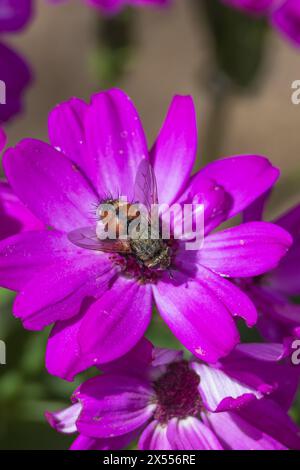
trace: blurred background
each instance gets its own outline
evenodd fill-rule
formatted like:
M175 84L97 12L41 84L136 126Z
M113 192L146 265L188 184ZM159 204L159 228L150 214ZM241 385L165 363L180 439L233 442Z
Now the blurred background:
M24 111L5 126L10 146L26 136L47 140L47 118L49 111L58 103L74 96L88 100L92 93L111 86L120 86L131 96L139 111L151 146L161 125L173 94L191 94L195 100L198 116L199 141L198 166L222 156L246 153L264 154L281 169L282 175L267 213L271 217L299 200L300 162L300 107L291 103L291 83L300 78L300 53L267 26L264 20L255 20L221 6L218 0L174 0L171 8L160 10L152 8L129 10L114 18L106 19L79 0L71 0L61 5L49 5L45 0L37 0L34 18L24 32L5 37L6 43L14 47L29 63L35 79L24 95ZM7 366L0 366L0 449L66 449L72 439L56 433L44 421L44 410L55 410L68 404L68 398L76 386L47 375L44 370L44 352L48 332L24 332L19 321L11 316L12 294L2 290L0 294L0 338L7 343ZM156 316L148 334L160 345L177 347L176 343ZM292 413L299 419L299 412L296 406Z

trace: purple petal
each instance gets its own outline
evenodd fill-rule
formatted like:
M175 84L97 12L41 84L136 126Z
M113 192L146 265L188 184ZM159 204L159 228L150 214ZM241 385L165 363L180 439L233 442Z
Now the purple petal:
M32 0L1 0L0 11L0 32L8 32L15 31L19 30L27 24L31 17L33 8Z
M87 169L88 175L100 194L104 196L110 194L114 197L127 196L128 200L132 200L135 179L140 161L144 158L148 158L147 145L142 126L137 113L131 100L120 90L114 89L107 92L100 93L94 96L85 116L85 129L87 148L89 155L89 168Z
M243 214L243 221L245 222L258 221L263 220L263 215L265 208L266 205L270 197L271 193L272 190L268 190L261 196L254 201L251 205L246 208Z
M86 253L68 241L66 234L52 230L42 230L44 231L28 232L16 235L0 242L0 286L19 291L35 276L40 272L56 262L65 260L66 263L74 258L78 259L82 255Z
M263 397L262 393L233 378L230 377L222 370L194 362L193 364L193 368L200 378L199 388L199 392L206 408L210 411L219 412L241 407L250 401L257 398L258 399Z
M0 234L0 239L3 239L23 231L38 230L43 228L43 224L25 207L13 192L11 188L7 182L0 180L0 213L1 217Z
M254 326L257 320L257 311L255 306L249 297L231 282L225 279L203 266L199 265L197 271L197 281L203 285L203 287L214 292L218 298L224 305L231 314L232 316L236 316L244 319L249 327Z
M271 18L273 26L285 37L292 41L293 44L298 47L300 46L300 6L298 0L285 0L279 4L273 10Z
M260 196L273 186L279 176L279 171L264 157L253 155L246 155L221 159L211 163L199 171L204 177L212 179L219 185L223 187L227 193L231 196L233 203L227 217L231 217L242 211Z
M286 230L295 238L299 237L300 235L300 204L298 204L286 212L275 220L273 221L278 225L279 225Z
M116 273L108 257L104 255L98 256L92 256L87 252L89 254L74 259L68 263L64 260L58 261L53 265L40 272L35 276L31 280L20 292L17 297L14 304L13 311L15 316L21 319L25 328L33 330L38 330L58 320L65 320L77 314L80 310L84 299L94 299L102 295L108 287L110 281Z
M238 450L272 450L299 449L300 445L299 428L294 424L285 411L282 410L276 403L269 399L252 402L238 412L226 413L211 413L207 417L214 431L219 435L221 440L225 442L229 449Z
M234 450L286 450L285 446L267 434L261 431L244 420L237 414L228 412L218 413L208 415L208 420L213 430L223 443L227 449Z
M227 219L228 215L233 203L230 195L219 185L214 181L203 176L202 172L197 172L191 179L185 190L181 195L177 202L181 204L202 204L204 207L204 229L205 233L208 233Z
M55 150L47 144L36 140L29 139L21 141L15 148L7 150L3 159L3 163L6 175L16 194L27 207L41 220L46 224L61 230L69 231L83 226L90 225L93 218L93 209L99 201L76 166L61 153Z
M239 335L234 322L230 314L224 304L219 300L218 295L195 280L184 275L180 271L176 271L173 282L167 279L161 281L153 288L156 302L160 314L176 337L180 340L183 345L195 355L208 362L214 362L223 356L227 355L232 348L239 342Z
M172 102L162 128L155 144L151 152L151 155L157 180L159 200L162 203L171 204L176 198L184 187L190 176L195 161L197 149L197 131L195 110L192 98L188 96L175 96Z
M288 296L300 296L300 278L299 274L300 254L300 238L297 238L287 254L281 261L277 268L272 271L264 276L264 282L271 287L274 292L282 293Z
M86 103L79 99L73 98L68 101L60 104L53 109L49 116L48 124L49 134L49 138L52 146L58 150L63 152L67 157L81 168L84 173L85 169L85 151L84 118L85 113L88 107Z
M289 409L294 399L299 383L300 372L290 362L289 356L285 361L283 357L286 354L284 346L272 344L270 345L258 343L260 344L248 344L238 345L234 351L221 361L223 371L232 378L266 395L272 393L272 399L281 405L281 407L287 410Z
M107 373L124 373L124 371L128 371L131 376L136 375L140 377L144 377L148 375L149 369L153 363L152 359L156 351L150 341L143 337L128 353L124 355L120 358L114 361L110 362L106 364L102 364L99 368L103 371Z
M59 432L68 434L77 432L76 422L80 414L82 407L80 403L76 403L71 406L62 410L55 412L46 412L45 416L48 422L55 430Z
M71 445L70 450L121 450L127 447L134 438L136 433L130 433L125 435L112 438L97 439L83 435L79 435Z
M154 367L158 367L167 365L173 362L175 362L179 361L183 359L183 351L172 350L168 349L159 348L155 348L153 351L153 357L152 366Z
M78 400L82 405L82 411L77 422L77 427L79 432L87 436L103 438L119 436L131 432L146 423L151 416L155 407L151 402L153 398L153 392L149 383L136 378L119 375L102 375L89 380L82 385L74 395L74 400Z
M138 446L139 450L173 450L169 441L167 437L167 431L168 427L161 425L155 420L150 422L143 432L138 442Z
M198 261L212 270L217 272L222 275L232 277L250 277L259 275L276 267L282 257L286 254L288 249L292 243L292 238L287 232L280 227L266 222L249 222L205 237L203 248L199 252Z
M85 312L84 311L68 320L57 322L53 328L48 339L46 353L46 367L48 372L53 375L69 381L73 381L75 376L79 373L95 365L92 359L84 357L81 353L78 340L80 328Z
M149 325L151 317L152 293L150 285L139 285L136 281L120 277L109 291L90 307L85 316L80 329L79 342L82 353L84 356L93 358L94 363L104 363L112 361L127 353L141 339Z
M23 110L23 96L24 92L31 82L31 72L29 66L23 58L19 54L2 43L0 43L0 60L1 80L6 84L6 104L0 104L0 124L8 121Z
M182 420L178 420L175 418L171 420L168 426L167 436L172 446L172 450L221 450L223 449L217 437L211 429L204 424L198 419L194 417L189 417Z

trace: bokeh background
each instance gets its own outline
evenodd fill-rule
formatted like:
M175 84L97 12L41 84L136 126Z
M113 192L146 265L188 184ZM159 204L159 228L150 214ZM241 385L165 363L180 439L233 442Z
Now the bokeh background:
M160 127L173 94L191 94L195 100L198 116L199 142L198 166L223 156L245 153L264 154L281 169L282 177L274 192L268 212L268 218L300 200L300 107L291 103L291 83L300 78L300 53L267 26L263 20L254 20L220 6L219 0L174 0L171 8L163 10L150 9L127 10L115 19L105 19L78 0L71 0L58 6L49 5L45 0L37 0L35 16L27 30L6 39L30 62L35 80L26 94L24 112L5 127L10 146L25 136L47 140L47 114L54 105L73 96L88 100L92 93L111 86L120 86L132 97L141 115L151 146ZM76 383L67 383L46 374L44 367L44 351L49 330L39 333L24 331L19 321L11 316L12 293L0 290L0 338L7 343L7 364L0 367L0 449L66 449L72 439L56 433L45 423L44 412L65 406ZM177 347L176 343L156 315L148 335L160 345ZM292 412L299 421L300 413L296 404ZM247 332L243 338L249 340L256 334Z

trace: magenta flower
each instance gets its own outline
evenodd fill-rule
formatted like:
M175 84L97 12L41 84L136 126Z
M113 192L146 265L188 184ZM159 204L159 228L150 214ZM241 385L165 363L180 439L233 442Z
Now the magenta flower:
M13 310L16 317L21 318L26 329L38 330L55 322L48 344L46 362L51 373L68 379L95 363L107 363L128 352L143 336L150 322L153 299L161 316L178 339L197 357L212 362L227 354L240 340L234 317L242 317L250 327L255 324L257 317L256 309L247 296L226 278L259 276L276 266L292 242L290 235L281 227L265 222L250 222L209 235L219 224L243 210L273 185L279 173L265 158L253 155L232 157L212 163L191 178L190 174L196 158L197 136L194 105L190 97L175 96L154 147L149 154L141 122L131 101L121 90L111 90L94 96L89 106L75 98L56 107L49 117L50 145L37 140L27 139L5 153L3 163L8 181L19 198L50 230L24 233L3 241L0 246L0 284L18 292ZM95 209L108 193L114 198L124 195L132 201L134 182L139 164L144 157L152 162L157 180L159 202L169 204L173 202L184 203L196 200L203 203L206 234L204 245L200 251L185 251L185 243L180 242L170 250L172 278L168 270L141 267L132 256L111 254L80 248L71 243L68 236L74 230L88 225L96 232Z
M274 28L278 30L278 32L298 47L300 46L300 5L299 0L222 0L224 3L255 15L266 16Z
M84 0L88 5L97 8L102 12L108 15L112 15L120 12L124 7L129 6L161 6L159 7L165 6L169 4L170 0ZM53 3L61 3L66 0L47 0Z
M278 267L270 272L257 278L244 280L240 280L236 283L241 287L243 286L245 291L252 299L255 304L260 315L257 325L264 337L269 340L282 342L285 338L294 337L300 338L300 306L291 301L291 297L300 297L300 279L299 275L300 255L300 205L297 205L286 213L274 221L274 222L290 232L293 237L293 245L287 254L281 261ZM250 207L247 211L246 216L247 220L261 220L262 216L262 209L268 197L263 197L262 200Z
M282 360L282 346L274 344L246 344L238 346L233 353L213 367L193 359L184 361L182 352L163 349L155 349L146 341L142 341L128 355L104 367L104 374L95 377L82 384L72 396L73 406L58 412L45 414L49 422L57 431L65 433L79 433L71 448L78 450L96 449L107 450L124 448L138 436L138 447L142 450L217 450L223 449L244 450L267 450L300 449L299 430L288 416L287 412L293 400L298 384L298 376L295 369Z
M8 32L17 31L23 28L27 24L31 17L33 8L32 0L0 0L0 32Z
M28 87L31 81L31 73L29 67L23 58L19 54L0 42L0 80L5 83L6 94L5 103L0 105L0 125L9 120L14 116L22 111L23 105L23 94Z

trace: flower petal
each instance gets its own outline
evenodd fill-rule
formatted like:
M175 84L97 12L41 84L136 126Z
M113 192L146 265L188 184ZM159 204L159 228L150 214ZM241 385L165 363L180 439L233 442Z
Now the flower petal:
M82 405L82 410L77 425L79 432L87 436L103 438L119 436L130 432L145 424L152 415L155 405L150 403L153 393L149 383L136 378L111 374L96 377L85 382L74 394L74 400L79 401Z
M167 435L172 446L172 450L221 450L223 449L217 437L212 430L198 419L194 417L188 417L188 418L180 420L173 418L168 425Z
M271 165L268 159L255 155L245 155L226 158L212 162L199 171L203 176L211 179L224 188L226 192L230 194L233 202L232 206L227 217L231 217L242 211L256 199L273 186L279 176L279 170Z
M153 163L157 181L159 200L160 203L171 204L176 198L184 187L189 178L195 162L197 147L197 131L195 110L192 98L188 96L175 96L170 106L168 113L156 142L151 152L151 158Z
M230 377L222 370L194 362L192 366L195 371L200 377L199 392L206 408L210 411L215 412L219 412L241 407L250 401L257 398L262 398L263 394L235 379Z
M52 230L41 230L43 231L26 232L11 237L0 242L0 285L9 289L16 290L20 290L35 276L44 269L49 268L54 262L64 260L67 262L75 257L79 258L84 252L83 250L78 248L69 241L64 233Z
M287 0L282 2L278 2L278 7L273 8L271 19L273 26L285 37L292 41L298 48L300 44L300 30L299 26L300 16L300 6L298 0Z
M93 218L92 211L99 201L88 184L75 165L62 154L43 142L31 139L27 139L20 142L17 146L6 151L3 158L3 163L6 175L14 191L24 204L44 223L60 230L68 231L91 224Z
M134 438L136 433L129 433L124 435L112 438L97 439L83 435L79 435L71 445L70 450L121 450L127 447Z
M250 277L259 275L276 267L281 259L287 252L292 243L292 238L288 233L280 227L270 223L264 222L249 222L205 237L203 248L198 253L198 261L212 270L222 275L232 277Z
M215 293L208 289L192 278L190 278L178 271L175 272L173 281L166 279L158 283L153 289L156 303L160 314L176 337L180 340L183 345L195 355L208 362L214 362L223 356L227 355L232 348L239 342L239 335L231 315Z
M167 431L168 427L160 425L156 420L152 420L144 430L138 442L138 446L139 450L173 450L169 441L167 437Z
M141 339L149 325L151 317L152 295L150 285L139 285L135 280L134 281L119 277L111 289L90 307L85 316L80 329L79 340L81 351L84 356L93 358L94 363L104 363L112 361L127 353Z
M68 434L77 432L76 422L80 414L82 407L80 403L75 403L69 407L59 411L55 412L46 412L45 416L52 428L59 432Z
M181 204L192 204L203 205L204 213L204 232L208 233L218 226L228 218L228 215L233 203L230 195L225 191L223 187L219 185L214 181L203 176L202 172L197 172L191 179L185 190L181 195L177 202Z
M64 260L56 262L55 264L40 272L34 277L31 280L18 295L14 304L13 311L15 316L22 319L23 324L26 329L38 330L58 320L65 320L75 315L79 312L84 300L96 298L103 294L108 287L110 281L116 272L113 268L110 260L106 256L101 254L101 256L94 256L88 255L76 258L68 262Z
M7 0L1 5L0 26L0 32L6 31L7 32L17 31L24 27L27 23L31 17L33 12L33 5L32 0Z
M236 450L274 450L299 449L300 443L299 430L292 422L286 413L275 403L268 399L252 402L238 412L211 413L206 416L212 428L229 449Z
M135 180L139 163L144 158L148 158L147 145L142 126L137 113L131 100L121 90L114 89L95 95L85 117L85 131L89 161L88 175L100 194L104 196L110 194L114 197L127 196L128 200L132 200Z
M51 112L48 120L49 138L51 145L59 151L62 151L69 159L75 163L84 171L84 146L85 142L84 127L84 116L88 106L84 101L76 98L73 98L68 101L57 105Z
M1 216L0 233L0 239L3 239L23 231L32 230L38 230L43 228L43 224L24 206L14 193L9 185L6 181L0 180L0 212Z

